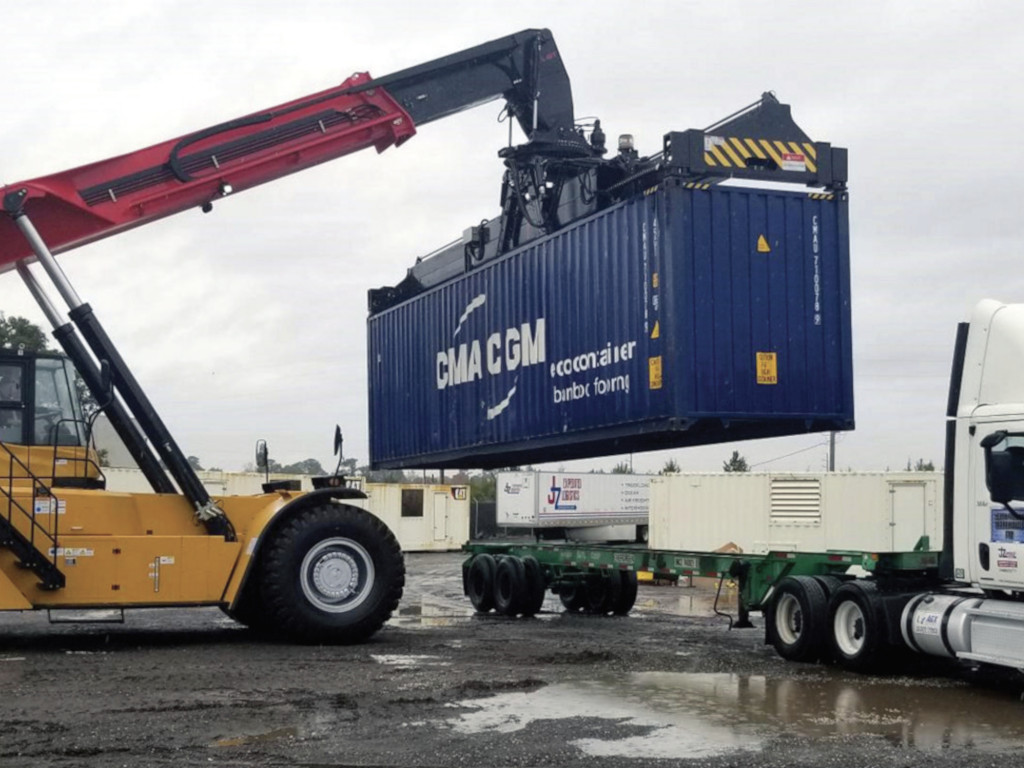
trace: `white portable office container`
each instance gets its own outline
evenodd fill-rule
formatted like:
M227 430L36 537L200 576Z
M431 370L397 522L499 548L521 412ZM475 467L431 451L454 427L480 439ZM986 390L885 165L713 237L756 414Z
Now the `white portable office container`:
M654 477L651 486L650 546L654 549L712 551L731 543L752 554L773 551L814 552L843 549L882 552L911 551L923 535L929 536L929 549L941 548L943 482L941 473L914 472L880 473L721 473L687 474Z

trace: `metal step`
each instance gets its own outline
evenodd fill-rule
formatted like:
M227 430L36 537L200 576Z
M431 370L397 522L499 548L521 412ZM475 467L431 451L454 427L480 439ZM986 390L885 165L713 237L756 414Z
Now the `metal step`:
M959 653L957 658L1024 669L1024 603L992 599L983 601L976 607L965 611L971 617L970 630L970 651Z
M5 518L0 517L0 546L10 549L18 559L18 565L30 570L40 578L40 588L46 590L55 590L65 587L65 576L56 566L54 560L38 550L32 543ZM46 539L49 544L53 539Z

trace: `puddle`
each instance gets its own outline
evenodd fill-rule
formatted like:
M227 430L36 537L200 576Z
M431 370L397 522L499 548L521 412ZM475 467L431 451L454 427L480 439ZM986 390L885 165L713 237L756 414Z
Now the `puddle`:
M582 738L571 742L588 755L645 758L709 757L741 750L759 750L778 733L821 740L836 736L876 735L904 748L934 752L952 747L970 747L982 751L1011 749L1024 741L1024 705L1009 695L945 682L850 677L839 673L804 679L724 674L650 673L580 683L552 685L533 692L511 692L463 702L459 705L473 710L447 722L457 733L515 732L537 721L582 717L607 720L621 726L634 726L647 732L619 739Z
M295 739L298 735L298 727L285 727L258 734L246 735L228 738L217 739L212 746L219 747L237 747L271 742L283 739Z
M376 662L383 665L405 668L410 668L424 666L450 666L451 662L441 660L440 657L428 655L377 654L371 654L371 658Z

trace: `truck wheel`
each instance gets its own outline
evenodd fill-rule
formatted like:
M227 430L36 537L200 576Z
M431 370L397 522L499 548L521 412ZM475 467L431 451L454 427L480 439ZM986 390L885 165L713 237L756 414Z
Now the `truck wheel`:
M482 553L473 558L470 564L466 582L466 592L475 610L481 613L488 613L494 606L493 590L494 586L494 577L497 565L495 559L490 554Z
M880 651L884 644L885 625L882 606L874 583L862 579L845 583L836 590L830 601L828 618L830 649L839 665L849 670L864 672L879 668L882 662Z
M285 522L267 542L260 559L259 586L268 621L274 633L291 640L306 642L355 643L368 639L390 618L402 595L405 577L404 560L397 540L382 521L362 509L342 504L323 504L299 512Z
M521 613L526 591L526 578L524 562L519 558L514 556L506 556L499 561L495 572L493 593L495 610L502 615L513 617Z
M816 661L822 654L827 634L828 604L824 589L815 578L809 576L785 577L777 586L769 608L767 631L769 641L781 657L789 661L806 662Z
M637 576L635 571L619 571L620 589L617 598L613 604L611 609L613 614L622 616L627 615L635 604L638 591L638 583Z
M526 596L523 606L522 612L524 616L532 616L540 611L545 597L546 587L543 570L538 560L530 555L523 558L525 572Z
M611 611L611 603L614 598L613 589L618 587L617 583L613 586L610 579L600 575L596 575L587 579L585 587L585 597L584 610L589 614L602 615Z

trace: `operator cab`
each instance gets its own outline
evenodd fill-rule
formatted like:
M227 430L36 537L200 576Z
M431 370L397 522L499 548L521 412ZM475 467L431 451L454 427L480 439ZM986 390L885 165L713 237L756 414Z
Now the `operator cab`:
M29 446L84 446L86 442L85 420L75 384L75 371L69 360L60 355L0 349L0 442Z

